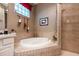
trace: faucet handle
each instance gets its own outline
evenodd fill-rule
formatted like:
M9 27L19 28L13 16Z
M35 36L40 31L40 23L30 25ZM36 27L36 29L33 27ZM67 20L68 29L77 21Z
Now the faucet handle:
M54 42L55 41L57 41L57 34L53 35Z

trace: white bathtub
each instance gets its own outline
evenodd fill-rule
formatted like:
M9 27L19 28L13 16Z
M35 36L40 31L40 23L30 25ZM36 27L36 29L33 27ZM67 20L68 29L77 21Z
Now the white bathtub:
M43 38L39 37L37 38L30 38L21 40L20 43L22 47L31 48L37 47L41 47L45 45L50 43L52 41L47 38Z

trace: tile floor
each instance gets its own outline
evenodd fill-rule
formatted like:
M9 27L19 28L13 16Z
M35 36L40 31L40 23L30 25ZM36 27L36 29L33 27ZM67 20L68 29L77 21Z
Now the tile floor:
M62 52L61 56L79 56L79 54L68 51L62 50Z

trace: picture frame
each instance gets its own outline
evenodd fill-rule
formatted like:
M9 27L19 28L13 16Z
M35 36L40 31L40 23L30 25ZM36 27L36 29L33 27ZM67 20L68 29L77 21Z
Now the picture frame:
M48 24L48 17L43 17L45 18L40 18L39 22L40 26L47 26Z

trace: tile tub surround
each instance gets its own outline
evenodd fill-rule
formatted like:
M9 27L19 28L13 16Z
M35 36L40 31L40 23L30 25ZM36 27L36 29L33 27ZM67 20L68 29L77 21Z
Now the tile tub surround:
M18 43L18 45L15 49L15 56L56 56L61 54L61 50L59 46L57 45L58 44L54 45L51 43L47 45L46 45L42 48L36 48L38 49L30 48L25 48L21 47Z

